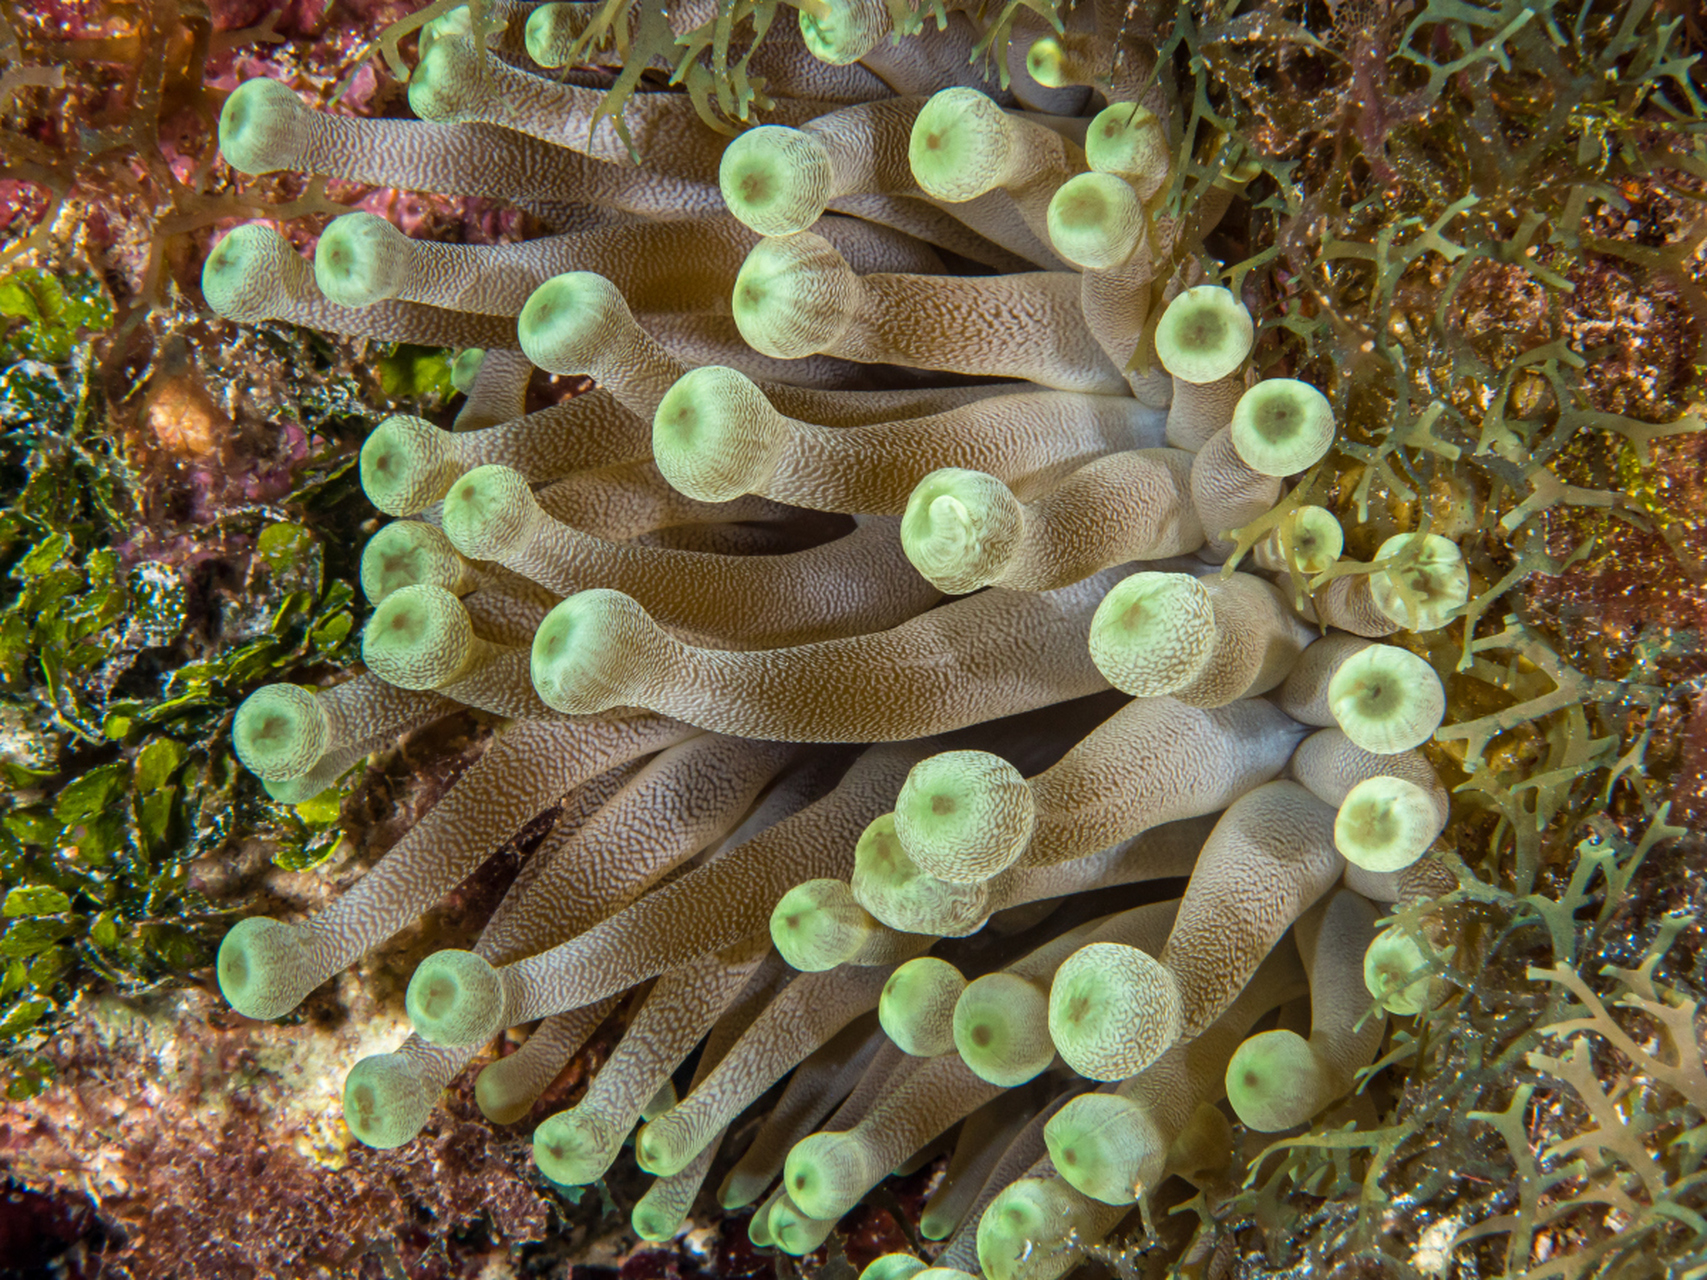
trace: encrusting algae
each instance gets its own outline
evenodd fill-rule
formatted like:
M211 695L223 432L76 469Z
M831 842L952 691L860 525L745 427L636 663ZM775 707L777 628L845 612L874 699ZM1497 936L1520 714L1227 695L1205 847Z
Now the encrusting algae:
M407 1037L347 1064L342 1118L354 1140L405 1161L474 1101L505 1187L517 1176L501 1127L531 1134L535 1174L578 1204L590 1184L658 1244L740 1212L752 1246L871 1272L1049 1280L1092 1258L1123 1274L1262 1275L1363 1263L1424 1275L1707 1275L1707 1084L1700 1043L1699 846L1689 704L1700 680L1699 386L1706 162L1696 27L1660 5L1557 0L943 7L861 0L688 6L487 2L426 7L379 40L415 120L310 107L288 75L250 78L222 101L218 146L237 173L309 175L311 197L219 235L200 273L204 300L228 320L455 353L456 420L394 413L369 430L356 467L378 522L361 555L363 673L253 688L228 722L231 748L276 805L326 811L373 755L475 711L492 737L365 873L305 914L246 916L224 933L213 974L237 1014L276 1019L398 937L408 941ZM326 182L502 202L530 234L465 245L403 232L370 203L327 221ZM1664 316L1671 368L1642 378L1604 328L1612 295ZM1660 557L1629 625L1592 626L1624 555ZM162 388L150 404L180 407L168 451L221 429L211 399ZM479 931L439 940L418 924L445 896L488 903ZM900 1202L884 1180L912 1165L929 1171L929 1200ZM362 967L364 1018L405 975ZM525 853L508 884L487 865L495 851Z

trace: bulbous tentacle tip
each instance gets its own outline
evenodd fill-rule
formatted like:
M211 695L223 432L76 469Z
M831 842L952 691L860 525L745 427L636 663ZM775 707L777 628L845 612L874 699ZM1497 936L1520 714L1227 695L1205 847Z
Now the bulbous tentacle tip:
M1044 1133L1045 1144L1060 1176L1075 1190L1099 1202L1115 1205L1134 1203L1141 1189L1154 1186L1160 1179L1169 1143L1140 1105L1115 1093L1090 1093L1070 1101L1047 1122Z
M589 20L585 10L569 3L546 3L536 7L529 16L524 33L525 46L530 58L541 67L554 69L569 65L576 44Z
M1269 378L1246 391L1234 408L1230 431L1232 445L1239 458L1254 471L1267 476L1284 477L1301 473L1325 457L1332 447L1336 430L1332 407L1325 396L1310 384L1290 378Z
M394 516L413 516L443 498L463 471L446 444L447 433L423 419L410 415L393 415L379 422L364 442L359 455L359 476L365 494L375 507Z
M982 976L968 985L955 1006L952 1026L955 1047L966 1066L982 1080L1005 1087L1016 1087L1044 1072L1056 1054L1047 1032L1048 998L1046 990L1038 984L1014 973L999 972Z
M768 1221L768 1226L776 1247L793 1257L803 1257L821 1246L828 1238L835 1225L835 1217L825 1220L814 1218L785 1198L773 1208Z
M724 152L719 167L719 189L732 216L763 236L788 236L805 230L823 214L833 193L834 173L829 153L820 139L800 129L766 124L739 135Z
M855 899L880 921L899 931L959 937L978 931L989 916L989 890L987 884L952 884L925 873L908 855L897 834L894 813L879 816L867 826L856 844L854 872L850 883Z
M773 943L785 961L801 972L824 972L852 958L878 926L872 916L856 902L846 882L834 879L814 879L795 886L778 901L769 920Z
M1364 750L1385 756L1421 746L1439 727L1445 712L1445 692L1439 676L1425 659L1395 645L1373 644L1347 658L1335 672L1328 685L1328 708L1347 737Z
M1053 247L1067 261L1085 269L1111 269L1129 259L1146 233L1147 214L1133 186L1123 178L1109 173L1091 172L1073 176L1056 191L1046 210L1046 224Z
M526 479L511 467L490 463L471 470L458 478L446 491L443 509L443 527L446 538L457 551L476 560L502 560L524 544L542 513Z
M489 75L471 40L465 36L447 34L434 39L423 49L415 71L410 75L407 94L411 110L422 120L444 123L459 122L478 112L490 99L491 92Z
M1437 534L1398 534L1386 540L1377 551L1377 560L1400 556L1406 561L1375 572L1370 579L1371 598L1384 616L1413 632L1436 630L1457 616L1469 599L1469 575L1460 549L1452 540Z
M483 1115L496 1124L516 1124L524 1119L538 1098L538 1088L517 1068L516 1055L512 1054L488 1064L477 1075L475 1085L475 1100Z
M1011 763L988 752L966 750L940 753L914 765L897 798L894 819L896 834L910 859L928 874L951 884L980 884L1015 864L1030 843L1036 820L1036 805L1029 784Z
M1212 596L1192 575L1143 572L1124 578L1107 593L1094 615L1087 640L1093 664L1114 687L1136 697L1159 697L1186 687L1206 670L1214 650L1216 630Z
M995 188L1008 164L1013 145L1007 116L989 96L970 87L952 87L936 92L917 116L909 139L909 161L914 178L928 195L950 202L966 202Z
M232 745L239 759L251 773L264 780L285 780L305 775L326 750L332 731L323 706L313 691L294 685L273 683L254 691L238 708L232 724Z
M1320 506L1304 505L1284 515L1276 533L1276 551L1280 553L1274 561L1274 568L1285 567L1284 551L1289 550L1301 573L1313 575L1324 572L1339 560L1344 550L1344 529L1332 512Z
M556 374L597 377L602 362L610 352L630 340L639 329L621 292L606 278L591 272L570 272L550 278L533 291L518 317L518 339L526 357L540 368Z
M1076 1225L1070 1194L1053 1180L1028 1178L1009 1184L988 1204L977 1228L976 1241L979 1264L987 1280L1050 1280L1064 1272L1077 1253L1067 1254L1068 1238Z
M861 1271L858 1280L912 1280L927 1268L926 1264L911 1254L903 1253L890 1253L877 1257Z
M763 1194L769 1184L768 1174L761 1178L738 1167L731 1170L717 1190L716 1201L725 1210L736 1210L749 1206Z
M445 950L429 956L416 969L405 993L405 1008L416 1032L429 1043L449 1047L464 1047L484 1043L503 1029L505 997L501 975L483 958L469 951Z
M393 1053L369 1056L358 1061L347 1074L343 1094L343 1113L349 1132L365 1145L377 1149L395 1148L412 1140L426 1125L439 1092L422 1079L414 1061L404 1055Z
M952 1013L969 983L954 965L937 957L922 956L900 965L889 977L880 996L878 1009L879 1023L892 1042L906 1054L921 1057L933 1057L953 1050Z
M1087 129L1085 151L1087 163L1093 171L1121 176L1134 184L1140 197L1147 200L1166 180L1172 158L1165 129L1160 119L1149 109L1134 103L1112 103L1093 118Z
M664 1203L664 1197L655 1195L655 1187L650 1188L635 1205L631 1214L631 1224L639 1238L652 1242L663 1242L672 1239L681 1229L687 1215L681 1206Z
M806 47L818 60L834 65L846 65L857 61L869 54L890 33L892 18L885 0L824 0L819 4L801 7L798 19L799 27Z
M459 392L465 395L472 394L487 355L484 348L472 347L458 351L451 361L450 378L453 387Z
M435 585L459 593L467 589L469 566L439 527L412 520L399 520L382 527L364 546L360 570L360 584L369 602L378 605L393 592L412 585Z
M360 308L398 296L408 279L408 238L388 221L370 213L358 211L337 217L327 226L316 246L314 265L316 283L326 298L345 307Z
M452 682L466 670L476 645L472 623L458 596L435 584L404 587L388 595L370 618L363 635L363 661L384 681L402 688L420 690L435 689Z
M1099 1081L1119 1081L1137 1073L1167 1050L1178 1037L1184 1019L1183 1002L1175 979L1157 960L1140 949L1113 943L1095 943L1075 951L1056 971L1050 995L1048 1022L1050 1036L1065 1062L1083 1075Z
M622 592L598 588L570 596L548 613L537 629L531 651L530 668L534 687L545 704L569 714L594 714L619 706L638 705L637 698L649 678L656 642L665 635L643 607Z
M831 243L811 232L763 240L748 253L733 285L732 312L743 339L762 354L785 359L801 358L823 352L836 344L853 324L862 292L857 276Z
M216 958L216 975L223 995L235 1011L255 1019L274 1019L291 1011L320 981L299 928L264 917L252 917L238 922L223 938Z
M533 1137L533 1149L536 1165L547 1178L562 1186L580 1186L594 1182L609 1169L621 1147L620 1137L614 1138L606 1131L608 1127L572 1109L549 1117L536 1128Z
M1235 372L1250 354L1254 341L1254 324L1249 312L1231 291L1220 286L1204 285L1184 290L1170 302L1157 327L1155 338L1157 353L1164 368L1175 377L1194 384L1212 383Z
M1025 62L1026 70L1039 85L1048 88L1064 88L1070 84L1067 68L1067 57L1059 41L1054 36L1046 36L1034 41L1027 50Z
M689 372L672 386L660 403L653 422L653 453L658 469L674 488L690 497L707 502L724 502L754 491L771 476L791 437L786 422L756 385L734 369L708 365Z
M835 1220L853 1206L878 1176L889 1171L870 1169L865 1146L856 1138L846 1133L814 1133L794 1145L786 1159L782 1185L790 1205L804 1215L821 1220ZM772 1231L779 1227L773 1209Z
M273 79L259 78L246 81L230 94L222 107L218 127L220 151L228 163L239 172L253 176L298 166L306 116L314 114L289 87Z
M637 1164L642 1170L655 1176L666 1177L678 1172L688 1164L697 1152L687 1150L681 1125L670 1120L670 1112L665 1113L642 1125L635 1134L634 1147Z
M901 538L905 555L925 579L949 594L966 594L998 581L1010 565L1024 535L1024 509L1009 487L993 475L957 468L942 468L928 474L914 487L902 517Z
M1444 828L1446 813L1422 786L1390 775L1363 780L1351 789L1337 811L1334 829L1335 846L1350 863L1373 872L1397 872L1423 856Z
M214 311L228 319L244 324L272 318L283 286L287 287L291 275L307 266L283 235L272 228L252 224L235 228L215 246L202 267L201 288L205 300ZM254 81L250 84L275 83L270 81Z
M1224 1074L1228 1099L1242 1123L1258 1132L1277 1132L1307 1121L1315 1110L1316 1094L1314 1084L1321 1070L1306 1040L1290 1030L1270 1030L1244 1040L1232 1057Z
M1415 1016L1430 1005L1432 949L1402 927L1395 925L1378 934L1366 950L1364 958L1364 981L1369 992L1389 1013Z

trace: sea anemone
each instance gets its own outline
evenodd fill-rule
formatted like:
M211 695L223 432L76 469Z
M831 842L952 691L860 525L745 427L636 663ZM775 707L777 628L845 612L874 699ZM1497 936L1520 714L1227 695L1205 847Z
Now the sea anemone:
M354 888L305 920L245 919L220 947L218 981L235 1009L271 1019L413 920L540 814L556 820L472 947L429 955L406 991L415 1036L349 1071L345 1119L363 1142L394 1147L419 1132L444 1085L504 1028L538 1023L519 1051L482 1069L476 1098L494 1122L516 1122L625 992L647 990L583 1100L534 1129L538 1167L559 1185L602 1178L628 1140L655 1181L632 1217L645 1239L677 1232L735 1119L785 1078L783 1093L721 1184L724 1207L757 1203L753 1239L808 1253L887 1174L966 1119L925 1234L950 1241L930 1275L1057 1276L1167 1176L1226 1162L1222 1095L1256 1129L1303 1122L1344 1094L1383 1041L1364 962L1385 907L1438 889L1444 793L1417 747L1441 724L1442 685L1427 661L1381 637L1442 626L1467 600L1458 549L1437 534L1384 545L1375 574L1331 575L1344 541L1332 514L1300 505L1265 542L1260 521L1335 444L1333 408L1308 382L1256 375L1253 315L1199 251L1249 171L1173 172L1174 94L1152 51L1110 5L1074 9L1061 29L1004 18L1005 75L964 12L930 25L878 0L819 0L765 39L765 85L738 133L692 93L629 92L618 131L601 92L547 70L598 61L596 5L496 5L430 26L408 98L421 121L348 119L309 110L286 85L255 79L226 102L220 140L230 163L516 201L553 230L526 243L474 248L415 241L362 212L331 223L310 265L276 230L239 227L208 258L204 295L232 319L277 318L356 336L479 349L462 431L393 416L361 450L362 485L392 523L365 550L367 674L331 689L262 688L236 716L237 751L277 795L311 796L377 746L461 704L505 718L487 752ZM522 413L534 366L597 384L564 404ZM1314 607L1289 589L1298 571L1329 585ZM1013 1123L978 1120L1014 1089Z

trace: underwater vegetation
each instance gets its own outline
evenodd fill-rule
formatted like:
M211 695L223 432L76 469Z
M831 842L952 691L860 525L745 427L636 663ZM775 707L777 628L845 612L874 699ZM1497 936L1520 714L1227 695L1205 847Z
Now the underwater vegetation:
M605 3L376 10L130 11L21 20L5 53L13 230L4 282L8 601L0 632L8 727L4 1160L17 1188L63 1214L40 1256L146 1275L503 1274L589 1264L664 1273L1057 1276L1084 1262L1127 1274L1707 1275L1702 653L1703 30L1682 6L1547 1L955 6ZM124 111L86 67L93 51L136 70Z

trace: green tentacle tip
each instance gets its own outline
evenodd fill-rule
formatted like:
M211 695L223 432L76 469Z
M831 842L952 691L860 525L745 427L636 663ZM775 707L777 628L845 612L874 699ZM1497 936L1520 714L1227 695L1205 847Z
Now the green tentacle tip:
M363 635L363 660L382 679L401 688L420 690L436 689L457 680L467 669L477 646L471 619L457 595L432 584L404 587L388 595L370 618Z
M812 1217L786 1197L772 1207L767 1224L777 1248L792 1256L801 1257L814 1251L827 1240L840 1214L821 1219Z
M1048 1032L1048 994L1044 987L1015 973L1000 972L982 976L968 985L954 1008L952 1037L962 1060L975 1075L986 1081L1006 1087L1018 1086L1046 1070L1056 1054Z
M609 1169L620 1149L620 1138L612 1138L602 1123L573 1109L549 1117L536 1128L533 1137L533 1151L536 1164L547 1179L564 1186L580 1186L596 1181Z
M858 1138L848 1133L815 1133L795 1144L786 1159L782 1184L789 1202L804 1214L817 1219L833 1221L851 1208L875 1179L873 1170L869 1169L865 1148ZM777 1227L773 1210L772 1230Z
M1126 577L1109 590L1093 616L1087 643L1093 664L1114 687L1136 697L1160 697L1187 686L1206 670L1215 647L1216 629L1212 597L1200 581L1188 574L1144 572Z
M1332 512L1320 506L1304 505L1293 510L1283 517L1275 535L1281 546L1290 550L1300 572L1310 575L1323 573L1339 560L1344 550L1344 529Z
M654 1183L634 1206L631 1215L631 1225L641 1239L652 1242L663 1242L672 1239L682 1227L686 1214L682 1205L669 1203L664 1195L658 1193L659 1183Z
M1417 747L1430 738L1439 727L1445 711L1445 693L1439 677L1427 660L1394 645L1373 644L1345 659L1328 683L1328 708L1343 731L1357 746L1376 754L1394 754Z
M1285 477L1303 472L1326 456L1336 435L1332 407L1324 395L1310 384L1290 378L1270 378L1248 389L1234 407L1230 431L1234 451L1247 466L1264 476Z
M608 279L590 272L570 272L550 278L533 291L518 318L518 338L525 354L534 364L550 372L567 375L596 375L595 369L612 344L620 341L634 323L625 299Z
M1083 1095L1068 1102L1045 1124L1045 1144L1062 1178L1076 1190L1094 1200L1115 1205L1134 1203L1141 1190L1151 1189L1160 1178L1168 1144L1141 1106L1119 1094L1102 1092Z
M285 780L305 775L326 750L331 738L331 726L315 692L294 685L274 684L261 687L241 703L232 723L232 742L237 757L255 776L267 780Z
M364 492L376 508L395 516L409 516L419 513L444 497L463 470L450 450L448 434L425 420L411 415L393 415L381 421L366 438L359 455L359 475Z
M306 120L312 113L291 89L276 80L261 78L246 81L227 98L222 108L218 125L219 149L228 163L240 173L255 175L296 167Z
M773 943L785 961L802 972L824 972L853 958L880 925L855 900L846 882L835 879L814 879L795 886L778 901L769 921Z
M245 1016L265 1020L279 1017L293 1010L318 982L302 932L294 926L264 917L252 917L238 922L222 939L216 962L216 975L223 995L232 1008Z
M879 1024L887 1035L904 1053L920 1057L933 1057L954 1050L953 1012L968 982L954 965L937 957L923 956L908 961L897 968L885 984L878 1007Z
M1147 108L1133 103L1113 103L1094 117L1087 128L1085 148L1087 162L1091 170L1121 176L1136 184L1142 197L1149 198L1166 180L1172 157L1165 130L1159 118Z
M1093 1080L1114 1081L1134 1075L1162 1054L1176 1039L1184 1019L1180 992L1172 976L1155 958L1136 948L1113 943L1095 943L1075 951L1058 969L1051 989L1048 1024L1056 1048L1071 1067Z
M800 32L808 49L818 60L835 65L847 65L865 57L889 34L891 23L890 11L883 0L824 0L819 4L801 8L798 19Z
M939 589L951 594L966 594L998 581L1009 566L1024 535L1024 509L1007 485L994 476L960 468L941 468L926 475L911 492L901 523L902 549L919 573Z
M569 3L548 3L540 5L530 13L524 32L525 47L530 58L541 67L555 69L568 65L573 48L586 27L588 19L584 11Z
M380 1150L403 1145L416 1137L428 1121L438 1093L423 1082L413 1060L399 1053L367 1056L356 1063L347 1074L343 1094L343 1113L349 1132L365 1145Z
M914 765L898 796L894 816L895 831L909 857L928 874L953 884L976 884L986 881L1015 864L1030 843L1036 820L1036 806L1029 784L1012 764L988 752L965 750L940 753Z
M398 296L408 282L409 239L384 219L366 212L354 212L335 219L322 234L315 251L314 266L316 284L330 301L356 309Z
M958 885L937 879L922 870L905 851L896 830L894 813L882 815L870 823L856 844L852 888L855 898L882 922L898 930L944 936L964 936L977 931L988 917L989 892L986 884Z
M759 388L737 370L709 365L689 372L675 383L661 400L653 422L653 453L658 469L673 487L690 497L709 502L724 502L755 491L770 478L791 437L788 426Z
M1065 88L1071 83L1068 77L1068 59L1058 40L1053 37L1047 36L1034 41L1026 52L1026 70L1039 85L1049 88Z
M444 495L443 526L446 537L460 553L479 560L502 560L524 546L542 513L525 478L509 466L489 464L472 469L455 481Z
M867 1265L860 1273L858 1280L913 1280L920 1273L928 1269L926 1264L909 1253L891 1253L880 1256Z
M472 42L464 36L446 35L432 41L422 52L414 72L410 75L407 93L410 108L420 119L438 122L455 122L480 109L487 99L488 71L476 56Z
M909 160L913 176L927 194L949 202L966 202L995 188L1007 165L1012 145L1009 120L1001 109L988 95L969 87L950 87L935 94L917 116L909 140Z
M646 681L648 660L645 641L663 633L642 607L630 597L611 589L596 589L573 594L551 610L537 627L531 651L530 672L537 693L551 707L569 714L593 714L619 706L635 705Z
M763 240L749 252L737 276L732 293L732 312L741 335L754 349L779 359L803 358L833 347L852 325L861 286L848 264L828 241L807 231L794 235Z
M975 1232L979 1263L987 1280L1050 1280L1066 1271L1077 1255L1067 1251L1066 1245L1076 1226L1076 1208L1067 1189L1053 1180L1025 1178L1008 1185L988 1204Z
M1377 551L1376 560L1405 556L1420 537L1422 544L1408 563L1379 570L1370 577L1371 596L1378 609L1391 620L1412 631L1435 631L1457 616L1469 599L1469 576L1460 549L1451 539L1435 534L1399 534L1386 540Z
M784 126L765 125L744 132L727 147L719 164L719 186L727 207L735 218L763 236L787 236L805 230L820 218L833 194L834 174L830 155L822 142L810 133Z
M439 527L412 520L399 520L382 527L364 546L360 570L360 585L369 602L378 605L393 592L412 585L433 585L459 592L467 589L468 565Z
M1339 807L1334 826L1335 845L1348 862L1373 872L1394 872L1410 865L1425 853L1444 828L1445 814L1423 786L1389 775L1364 780L1353 787Z
M1290 1030L1271 1030L1244 1040L1232 1057L1224 1074L1228 1099L1239 1119L1251 1129L1261 1132L1277 1132L1307 1121L1315 1111L1316 1083L1321 1069L1306 1040Z
M1254 343L1254 325L1249 312L1231 291L1220 286L1204 285L1184 290L1169 304L1158 325L1155 336L1157 354L1164 368L1173 376L1194 384L1210 384L1237 371L1248 356Z
M1430 1004L1432 950L1400 926L1395 925L1381 932L1366 950L1364 958L1364 981L1369 992L1390 1014L1413 1015L1423 1012Z
M405 1009L417 1034L430 1043L453 1048L484 1043L502 1029L504 1008L503 982L498 972L485 959L470 951L446 950L432 954L417 967L405 994Z
M497 1124L514 1124L523 1120L537 1099L539 1089L515 1053L487 1064L477 1075L475 1085L475 1100L482 1114Z
M1125 262L1137 249L1146 232L1147 214L1134 188L1123 178L1112 174L1093 172L1075 176L1062 185L1051 199L1046 212L1046 224L1054 249L1067 261L1086 269L1111 269Z
M204 298L214 311L228 319L250 324L273 317L285 273L291 269L293 259L301 266L301 259L282 235L270 228L252 224L236 228L216 244L203 266L200 284Z
M670 1110L642 1125L635 1134L634 1145L637 1165L646 1172L661 1177L673 1175L689 1164L702 1148L691 1147L693 1133L680 1123L672 1120Z

